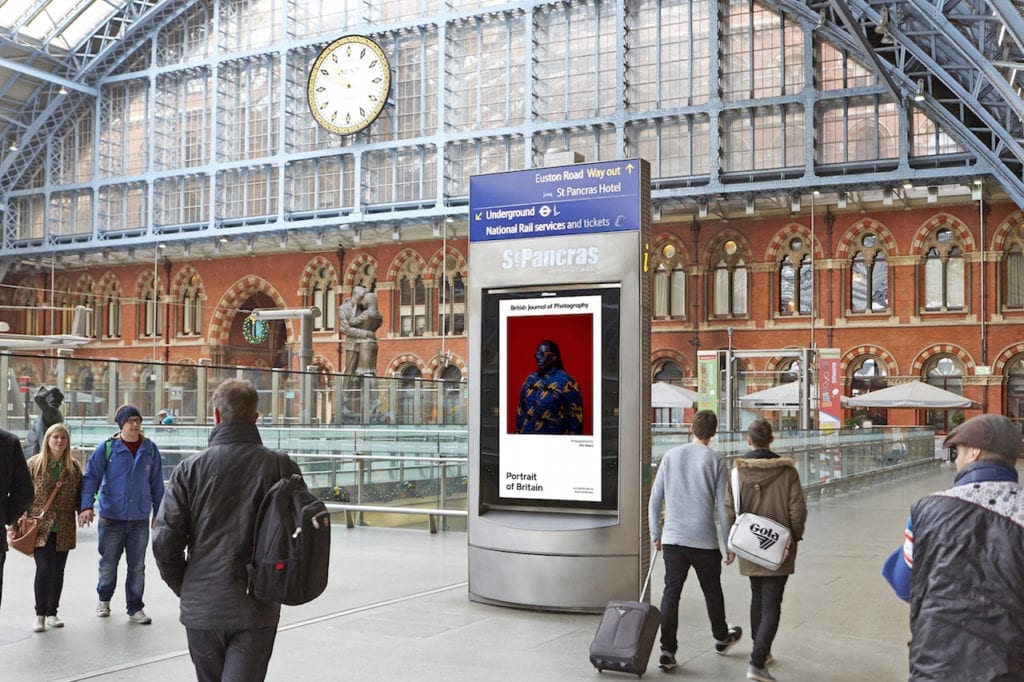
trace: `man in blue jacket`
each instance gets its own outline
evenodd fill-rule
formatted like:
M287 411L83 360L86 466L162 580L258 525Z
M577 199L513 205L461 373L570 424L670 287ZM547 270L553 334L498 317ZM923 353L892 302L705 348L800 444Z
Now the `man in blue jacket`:
M945 438L943 447L956 446L956 475L953 487L927 496L913 504L902 547L891 553L882 572L901 598L910 602L909 680L934 680L1018 681L1024 679L1024 590L1020 589L1024 565L1024 495L1015 465L1022 452L1022 438L1011 420L1001 415L979 415L963 423Z
M110 616L110 602L116 586L118 564L123 553L126 557L127 573L125 585L128 616L133 623L150 624L152 619L143 612L143 594L145 583L145 556L151 526L164 494L161 456L155 444L142 434L142 415L135 406L127 404L117 408L115 420L121 430L111 438L99 444L88 459L83 478L82 501L79 525L88 525L94 518L93 508L98 495L99 508L98 531L99 571L97 616L104 617Z

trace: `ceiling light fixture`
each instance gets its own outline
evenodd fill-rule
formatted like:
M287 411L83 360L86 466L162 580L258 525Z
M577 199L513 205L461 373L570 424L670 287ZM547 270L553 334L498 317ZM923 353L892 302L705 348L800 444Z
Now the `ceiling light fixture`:
M881 35L881 44L888 45L894 44L894 40L889 31L890 17L888 8L883 7L880 12L880 16L879 21L874 30L876 34Z
M918 79L916 89L913 97L914 101L919 103L925 101L924 83L923 79Z

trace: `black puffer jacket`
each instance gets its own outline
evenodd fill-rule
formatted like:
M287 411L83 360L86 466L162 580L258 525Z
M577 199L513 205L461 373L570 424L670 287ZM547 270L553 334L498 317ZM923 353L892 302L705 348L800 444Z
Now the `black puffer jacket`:
M27 467L19 439L11 433L0 429L0 518L0 524L13 524L28 508L35 496L33 483ZM6 533L0 532L0 551L6 552L8 548Z
M267 490L283 477L302 472L290 458L284 471L284 457L263 446L257 427L253 424L221 423L212 430L207 449L184 461L173 472L155 522L153 534L153 550L162 578L180 598L180 622L187 627L202 629L248 629L277 625L281 604L261 601L247 595L247 564L251 558L255 518L259 505Z
M1013 481L979 481L927 496L913 505L911 515L913 531L913 567L911 577L911 605L910 680L921 681L995 682L1024 680L1024 509L1024 491Z

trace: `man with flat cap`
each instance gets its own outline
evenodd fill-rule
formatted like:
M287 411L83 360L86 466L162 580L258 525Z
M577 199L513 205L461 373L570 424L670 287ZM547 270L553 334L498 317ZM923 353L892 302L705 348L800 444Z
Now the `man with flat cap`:
M909 680L1024 680L1024 491L1018 483L1016 460L1022 453L1022 436L1009 419L1000 415L981 415L964 422L947 436L942 445L956 448L956 476L952 488L926 496L912 506L903 546L888 557L882 572L901 598L910 602Z

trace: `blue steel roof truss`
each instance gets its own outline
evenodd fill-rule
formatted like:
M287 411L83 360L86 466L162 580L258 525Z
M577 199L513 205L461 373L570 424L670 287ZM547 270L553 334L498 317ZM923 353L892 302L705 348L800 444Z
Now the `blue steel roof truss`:
M765 4L799 20L801 25L876 67L880 85L870 90L877 97L891 97L897 102L904 125L911 105L920 107L969 153L942 161L958 168L963 181L991 173L1015 203L1024 207L1024 194L1021 120L1024 115L1020 79L1024 20L1010 0L953 0L944 3L904 0L880 3L861 0L765 0ZM0 161L0 202L8 203L8 194L45 155L47 142L95 100L90 92L73 91L58 97L61 79L86 84L85 90L97 90L111 73L174 17L198 3L175 0L131 0L66 56L52 80L42 82L17 121L7 125L18 129L19 150ZM841 176L817 172L812 145L806 145L803 170L724 179L714 159L711 175L686 183L685 192L669 183L655 182L655 198L665 203L699 203L729 195L783 197L813 189L843 190L860 187L884 187L909 178L917 184L942 184L950 182L950 168L909 158L904 138L896 163L850 168ZM89 244L18 243L12 214L3 214L3 241L0 253L101 248L104 237L94 232ZM385 225L403 219L431 219L465 203L465 197L442 197L441 202L407 211L360 215L357 220ZM345 216L330 216L294 224L313 231L348 223ZM244 231L286 234L291 224L248 225ZM124 238L125 243L148 244L166 237L147 231ZM813 101L800 102L809 107L836 94L815 92ZM201 236L214 226L209 225L181 235L182 239ZM619 76L625 62L621 40L617 53ZM914 102L919 82L924 86L925 101ZM715 124L712 144L720 149L720 132ZM29 12L37 14L46 3L41 0ZM531 11L533 3L523 2L519 11ZM778 105L774 99L765 99L763 105ZM713 115L728 108L720 103Z

